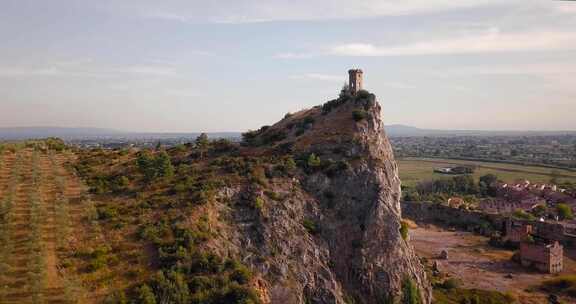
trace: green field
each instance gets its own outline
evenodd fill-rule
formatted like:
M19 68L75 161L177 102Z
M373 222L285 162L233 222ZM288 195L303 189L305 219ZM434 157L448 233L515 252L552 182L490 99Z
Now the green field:
M576 172L568 170L531 166L527 166L511 164L487 162L458 160L444 159L409 158L409 159L398 159L400 177L403 185L410 186L416 185L419 181L450 177L451 175L438 174L433 172L433 168L461 165L476 166L474 177L476 178L489 173L494 174L504 181L511 182L520 179L527 179L533 182L549 182L551 178L556 177L559 182L576 182Z

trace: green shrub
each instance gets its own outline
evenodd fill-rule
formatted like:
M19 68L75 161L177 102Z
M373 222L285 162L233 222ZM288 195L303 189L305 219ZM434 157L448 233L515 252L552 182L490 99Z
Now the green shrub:
M532 221L537 219L533 216L534 215L528 213L525 211L521 209L514 210L513 217L517 219L528 220Z
M254 168L253 168L250 173L251 181L260 185L261 186L266 187L268 186L268 182L265 170L263 167L259 166Z
M266 196L275 201L278 201L282 199L282 196L274 191L267 190L264 192Z
M230 275L230 280L234 281L240 284L245 284L249 282L252 276L252 274L250 270L245 266L241 264L237 263L234 268L231 274Z
M305 133L306 129L302 128L298 128L295 133L295 137L296 135L297 137L303 135Z
M97 208L98 218L100 220L107 220L114 219L118 217L118 211L116 207L110 206L105 206L103 207L99 207Z
M160 152L156 156L152 155L149 151L141 151L138 155L137 161L137 165L140 171L144 176L146 180L150 181L154 180L158 178L171 178L174 173L174 168L171 162L169 155L164 151Z
M242 145L247 146L259 146L260 144L260 140L259 142L258 137L261 133L262 132L259 130L251 130L244 133L242 133Z
M120 176L116 178L115 181L114 187L115 191L123 191L127 189L130 183L130 180L125 176Z
M367 112L363 110L357 110L359 109L352 111L352 116L355 121L358 122L362 120L367 119L370 117L370 114Z
M306 164L308 169L314 169L320 167L321 163L321 159L313 153L311 153L308 157Z
M283 175L290 176L293 174L297 167L296 163L293 158L294 157L288 156L284 158L280 164L276 165L275 169L281 174Z
M212 150L215 152L220 153L231 152L236 150L238 146L231 141L227 139L219 139L212 142Z
M254 208L258 210L262 210L262 209L264 206L264 200L262 198L258 197L254 200Z
M563 275L543 282L540 289L547 292L554 293L564 293L571 297L576 298L576 275Z
M419 290L414 282L411 278L407 277L408 278L405 278L402 284L402 298L401 303L404 304L421 304L422 302L420 296Z
M318 234L320 231L320 229L318 225L313 221L308 219L304 219L302 224L307 231L311 234L314 235Z
M328 177L332 177L336 176L340 173L350 169L351 168L350 164L346 161L345 160L341 160L336 162L328 164L325 168L325 172Z
M283 140L287 137L287 133L285 131L281 130L272 130L274 131L270 131L263 134L262 139L263 144L270 144Z
M190 300L190 294L188 286L183 275L177 272L173 271L163 272L165 271L160 271L155 278L155 285L156 293L161 304L162 303L188 304Z
M100 246L95 249L94 249L90 255L90 261L88 266L88 270L91 271L96 271L104 268L107 267L110 259L109 252L110 254L110 248L106 246Z
M472 289L461 289L457 288L453 289L446 289L440 287L434 289L434 295L435 303L442 304L459 304L463 303L468 304L510 304L515 303L515 300L512 296L495 291Z
M454 278L450 278L446 280L442 283L442 288L447 289L453 289L458 288L460 284L458 280Z
M308 116L304 118L303 123L305 125L313 124L315 121L314 117Z
M409 226L407 222L403 221L401 221L400 233L403 239L406 240L408 239L409 230Z
M565 220L572 220L574 217L571 206L567 204L561 203L560 203L556 205L556 210L560 219Z
M371 97L372 95L369 91L365 90L361 89L363 90L359 90L356 94L356 98L359 99L366 99Z
M138 288L138 299L140 304L157 304L156 299L152 290L148 285L144 284L142 286Z
M331 100L327 102L322 105L322 114L326 114L343 104L352 98L352 96L346 91L347 92L342 92L339 98L337 99Z
M125 291L117 291L107 297L106 298L104 301L105 304L128 304L128 300L124 292Z

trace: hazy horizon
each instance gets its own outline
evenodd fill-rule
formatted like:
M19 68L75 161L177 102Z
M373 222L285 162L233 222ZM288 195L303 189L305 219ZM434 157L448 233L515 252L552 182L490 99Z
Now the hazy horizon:
M440 130L576 131L576 91L573 84L576 74L576 1L520 0L501 1L495 0L416 0L405 3L377 0L351 2L340 0L310 1L221 1L214 3L199 1L106 0L97 2L74 0L43 2L28 0L7 0L0 3L0 36L4 42L0 52L0 127L40 126L105 128L136 132L239 132L274 123L286 114L320 104L337 96L349 68L358 67L364 69L367 89L376 94L382 106L384 123Z
M169 131L155 130L146 131L121 129L113 128L105 128L85 126L86 127L76 127L72 126L68 127L56 126L13 126L11 127L0 127L0 131L5 131L9 129L17 130L20 129L24 130L33 129L53 129L76 130L83 130L83 129L95 131L99 130L104 131L117 132L121 134L126 133L176 134L192 134L207 133L211 134L218 133L238 133L238 134L255 129L235 130L217 130L213 131L197 130ZM398 123L399 124L385 124L385 128L404 128L425 131L436 131L443 132L441 131L454 132L492 132L529 133L533 132L540 133L549 133L547 132L558 133L567 132L572 133L576 133L576 130L544 130L524 129L520 130L504 129L444 129L426 128Z

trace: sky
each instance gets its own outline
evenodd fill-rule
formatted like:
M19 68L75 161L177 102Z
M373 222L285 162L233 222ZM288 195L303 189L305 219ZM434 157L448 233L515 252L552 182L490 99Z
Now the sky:
M0 127L31 126L94 127L145 132L191 132L242 131L273 123L288 113L321 104L337 96L350 68L364 69L365 88L376 94L382 108L384 123L438 129L521 130L576 130L576 1L532 0L290 0L229 0L209 1L187 0L50 0L0 0Z

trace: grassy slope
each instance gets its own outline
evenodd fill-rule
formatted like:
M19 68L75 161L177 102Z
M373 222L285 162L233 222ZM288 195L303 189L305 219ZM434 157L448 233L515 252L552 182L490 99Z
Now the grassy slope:
M557 294L561 294L570 297L574 300L576 300L576 274L567 275L561 276L545 281L540 288L541 290L552 293Z
M457 288L448 290L440 288L436 288L434 291L434 304L459 304L463 303L486 304L510 304L514 303L514 299L507 295L495 291L491 291L472 289L461 289Z
M78 271L90 274L107 274L107 280L101 283L100 300L107 298L117 300L124 296L129 299L139 299L139 287L146 283L158 297L162 287L156 273L162 271L173 283L181 279L189 285L190 303L257 303L251 273L236 260L229 248L223 248L217 241L227 229L218 212L228 202L216 202L216 193L222 186L246 184L251 178L265 178L259 166L265 158L247 160L242 157L211 157L201 156L199 151L186 148L167 151L175 167L174 177L158 178L150 182L145 180L136 163L137 152L105 151L79 151L80 157L76 167L93 192L94 212L93 225L99 226L108 245L103 261L95 260L92 247L79 243L81 255L70 256L72 264L82 264L83 259L87 262L84 267L77 267ZM130 182L120 188L116 183L120 177L126 177ZM218 152L210 152L212 156Z

